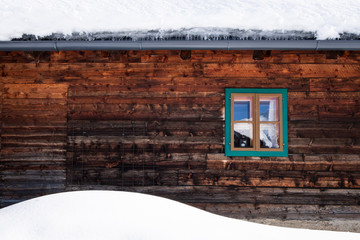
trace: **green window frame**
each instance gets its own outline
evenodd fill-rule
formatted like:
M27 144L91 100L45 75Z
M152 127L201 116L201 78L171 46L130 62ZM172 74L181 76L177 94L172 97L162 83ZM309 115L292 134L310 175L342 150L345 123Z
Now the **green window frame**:
M284 157L288 157L288 129L287 106L287 89L249 89L227 88L225 90L225 156L252 156L269 157L273 156ZM269 115L270 110L266 109L266 103L270 104L271 101L272 107L272 119L264 119L264 112ZM243 141L243 145L239 143L239 134ZM246 132L243 136L239 131ZM276 143L267 143L271 140Z

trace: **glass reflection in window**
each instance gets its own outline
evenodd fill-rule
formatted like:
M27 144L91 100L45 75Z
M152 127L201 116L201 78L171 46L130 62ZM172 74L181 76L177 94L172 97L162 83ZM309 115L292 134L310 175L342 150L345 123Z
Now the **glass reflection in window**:
M253 127L251 123L235 123L234 126L234 147L237 148L252 148L253 146Z
M279 101L278 97L260 97L260 121L279 121Z
M252 121L252 97L248 97L245 96L241 97L234 97L234 121Z
M279 135L280 137L279 125L281 124L265 123L267 124L264 123L260 124L260 148L280 148Z

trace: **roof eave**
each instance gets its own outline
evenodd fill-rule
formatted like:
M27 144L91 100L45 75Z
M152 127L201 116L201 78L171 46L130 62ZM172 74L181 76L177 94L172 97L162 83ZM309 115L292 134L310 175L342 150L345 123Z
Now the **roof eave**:
M186 50L268 50L360 50L360 40L220 40L216 41L198 40L169 40L149 41L143 40L145 41L0 41L0 51L60 51L83 50Z

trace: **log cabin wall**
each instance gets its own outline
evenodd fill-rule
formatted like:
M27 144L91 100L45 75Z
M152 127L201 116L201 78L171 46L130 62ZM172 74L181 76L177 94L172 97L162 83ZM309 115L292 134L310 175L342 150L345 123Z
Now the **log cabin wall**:
M359 219L360 212L360 52L273 51L264 53L251 51L191 51L191 58L183 61L179 51L71 51L67 52L0 52L1 80L1 140L0 205L4 206L29 198L55 192L89 189L106 189L142 192L170 198L216 213L231 217L253 219L259 218L320 220L339 219ZM228 88L288 88L289 157L224 157L224 90Z
M46 72L34 70L39 67L46 61L49 65L50 53L22 53L1 54L1 105L2 112L1 143L1 160L0 205L4 206L36 196L62 191L65 187L66 144L67 134L66 128L67 118L67 93L68 85L53 81L48 81L52 76L41 76Z

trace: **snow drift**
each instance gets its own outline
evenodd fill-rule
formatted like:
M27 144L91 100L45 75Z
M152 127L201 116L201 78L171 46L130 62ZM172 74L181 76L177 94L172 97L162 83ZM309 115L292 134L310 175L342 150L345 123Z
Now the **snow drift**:
M56 194L37 198L13 205L0 210L0 240L7 240L27 239L36 240L55 240L104 239L108 240L117 239L155 240L182 239L224 239L229 240L233 239L260 240L266 239L271 240L304 240L317 240L321 239L334 240L360 240L360 234L353 233L322 231L286 228L264 225L218 216L171 200L145 194L111 191L82 191Z

